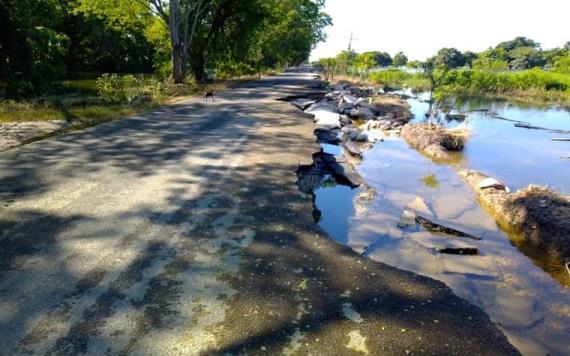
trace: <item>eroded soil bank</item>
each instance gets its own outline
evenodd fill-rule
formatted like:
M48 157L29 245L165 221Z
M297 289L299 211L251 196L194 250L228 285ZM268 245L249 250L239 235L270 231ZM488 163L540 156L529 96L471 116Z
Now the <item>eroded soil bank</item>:
M504 335L483 311L457 296L441 282L370 260L331 240L311 219L312 197L297 190L295 172L300 164L310 165L316 147L313 121L277 98L300 93L316 84L308 73L289 73L221 93L216 103L190 102L13 149L0 155L1 208L0 349L10 354L121 354L228 354L422 354L517 354Z
M570 262L570 197L559 194L543 186L532 185L513 193L506 191L503 184L490 185L484 183L495 180L480 172L466 170L460 173L477 194L484 207L492 214L500 224L520 235L523 240L517 242L526 244L526 248L534 249L534 254L544 253L550 255L552 260L557 260L560 265Z

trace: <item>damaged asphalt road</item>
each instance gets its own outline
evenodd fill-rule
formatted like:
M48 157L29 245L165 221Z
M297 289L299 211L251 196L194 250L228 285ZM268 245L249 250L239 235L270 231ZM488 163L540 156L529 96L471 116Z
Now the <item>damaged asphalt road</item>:
M257 81L220 94L215 102L204 103L198 99L126 119L23 146L0 154L0 354L41 354L60 355L95 354L313 354L317 355L380 354L517 354L505 337L480 309L459 298L442 283L366 259L331 240L313 223L311 196L298 191L296 169L302 164L310 164L316 146L312 121L288 104L274 99L307 91L313 83L311 74L294 72Z

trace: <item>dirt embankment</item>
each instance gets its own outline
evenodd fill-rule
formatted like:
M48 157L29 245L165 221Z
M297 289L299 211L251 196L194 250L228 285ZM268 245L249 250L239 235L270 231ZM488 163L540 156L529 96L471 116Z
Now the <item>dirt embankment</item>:
M411 111L410 106L406 100L397 95L389 94L383 94L385 95L380 95L375 98L372 103L376 109L379 115L387 118L391 120L396 120L404 122L407 122L411 120L413 116Z
M531 247L544 250L551 256L564 262L570 258L570 196L565 196L555 192L543 186L531 185L514 193L510 193L500 186L488 186L489 177L482 173L474 171L461 171L461 176L467 181L477 194L484 207L489 210L499 223L511 229L519 232L524 239Z
M0 152L19 145L44 137L49 134L63 130L68 127L68 123L61 120L54 120L50 121L28 122L17 122L0 124Z
M421 123L419 124L407 124L402 128L401 135L409 145L422 152L432 158L442 160L450 160L452 157L450 152L463 150L467 136L466 131L455 129L447 129L441 126L427 123Z

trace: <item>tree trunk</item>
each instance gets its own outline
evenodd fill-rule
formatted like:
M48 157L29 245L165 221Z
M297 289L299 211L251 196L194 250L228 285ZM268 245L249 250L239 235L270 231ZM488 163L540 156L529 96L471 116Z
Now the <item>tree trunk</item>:
M191 68L193 73L196 80L201 83L205 82L206 77L206 73L204 68L205 66L205 60L203 52L199 49L196 49L191 56L192 64Z
M172 76L174 83L175 83L179 84L184 82L184 59L181 51L179 46L178 48L174 48L172 51Z
M172 51L172 77L175 84L184 83L184 64L185 60L183 54L183 45L181 42L179 31L180 4L179 0L171 0L169 4L169 26Z

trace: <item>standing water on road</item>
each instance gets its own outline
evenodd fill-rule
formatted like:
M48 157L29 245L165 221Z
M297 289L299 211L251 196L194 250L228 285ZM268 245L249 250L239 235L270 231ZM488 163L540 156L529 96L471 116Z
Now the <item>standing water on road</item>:
M570 131L570 114L563 110L514 107L505 103L473 101L462 105L461 110L487 109L489 112L474 112L462 123L451 121L445 124L451 126L464 125L470 128L471 134L464 153L457 158L456 166L437 164L413 150L400 138L390 138L367 151L362 162L357 169L369 185L376 190L376 197L363 208L358 199L358 190L343 186L327 185L315 190L315 206L321 213L320 225L336 240L373 259L443 281L458 295L481 307L499 324L512 343L525 354L570 354L570 277L561 266L552 266L538 256L530 258L514 245L516 235L501 230L494 221L479 205L472 190L460 179L456 168L468 168L482 171L507 183L514 191L531 183L548 185L555 190L570 194L570 161L560 157L570 156L570 142L551 141L555 137L570 137L566 134L514 127L515 122L492 118L492 115L541 127ZM483 239L476 241L433 234L420 227L399 228L398 224L403 210L411 204L422 205L438 221L449 222L463 231ZM434 248L456 247L476 247L480 253L475 256L440 254ZM416 99L409 99L416 121L422 120L429 104Z

